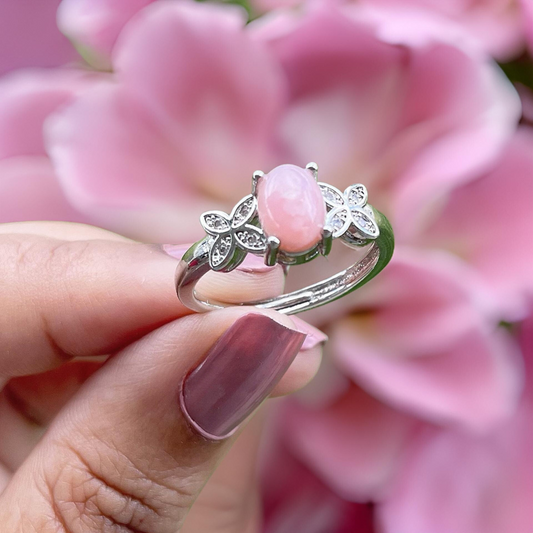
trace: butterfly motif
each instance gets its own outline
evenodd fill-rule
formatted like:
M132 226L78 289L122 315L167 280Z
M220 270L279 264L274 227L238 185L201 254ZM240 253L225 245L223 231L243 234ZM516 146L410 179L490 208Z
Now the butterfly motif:
M376 239L379 235L379 228L374 218L374 214L371 206L367 205L368 195L366 187L361 184L356 184L348 187L343 193L335 187L325 183L318 183L320 188L325 202L328 208L328 213L326 219L326 225L332 228L333 234L333 238L341 237L346 234L350 239L364 238L362 239Z
M209 263L212 270L219 271L225 268L233 261L233 268L245 259L246 253L265 254L267 244L265 235L261 229L251 224L257 210L257 201L254 195L248 195L235 205L230 215L218 210L210 211L203 213L200 218L201 224L207 234L214 238L211 244L209 254ZM240 250L241 254L235 254L236 249Z

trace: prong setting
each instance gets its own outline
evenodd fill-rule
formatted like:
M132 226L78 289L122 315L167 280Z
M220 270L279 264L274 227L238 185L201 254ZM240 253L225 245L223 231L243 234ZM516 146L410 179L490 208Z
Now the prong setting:
M278 238L274 236L270 236L267 240L267 246L265 256L265 264L268 266L275 266L276 264L280 246L281 242Z
M312 173L315 180L316 181L318 181L318 167L317 163L313 162L309 162L306 166L306 169L310 170Z
M256 170L253 174L252 179L252 194L257 197L257 187L261 178L264 176L264 172L260 170Z
M328 256L331 251L333 242L333 229L327 225L323 230L322 235L322 239L320 243L320 252L324 257Z

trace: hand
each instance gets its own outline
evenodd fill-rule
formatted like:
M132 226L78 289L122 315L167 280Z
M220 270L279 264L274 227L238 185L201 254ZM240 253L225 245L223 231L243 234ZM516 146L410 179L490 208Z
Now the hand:
M255 533L258 516L253 472L260 425L256 419L243 433L244 422L267 395L287 394L307 383L319 366L321 334L300 321L274 313L236 307L199 315L190 314L176 298L173 282L178 250L140 244L97 228L67 223L25 223L0 225L0 377L3 387L0 399L0 521L2 533L115 533L136 532ZM199 289L212 298L246 300L274 296L282 291L283 275L279 269L244 268L230 274L206 276ZM226 453L224 461L198 499L200 492Z

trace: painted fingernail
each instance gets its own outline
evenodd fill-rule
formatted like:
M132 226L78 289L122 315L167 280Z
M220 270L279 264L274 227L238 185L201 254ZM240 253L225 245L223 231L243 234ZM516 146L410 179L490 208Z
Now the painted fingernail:
M212 440L219 440L229 437L238 427L269 395L287 370L299 351L305 339L305 334L285 327L267 316L251 313L237 320L218 340L210 350L203 361L185 378L180 393L181 408L189 422L201 435Z
M174 245L172 244L161 244L161 249L170 256L176 259L181 259L185 253L191 245L183 244Z
M296 329L301 332L306 334L306 337L301 349L301 351L309 350L317 346L317 345L326 343L329 339L329 338L325 333L297 317L293 315L292 320Z

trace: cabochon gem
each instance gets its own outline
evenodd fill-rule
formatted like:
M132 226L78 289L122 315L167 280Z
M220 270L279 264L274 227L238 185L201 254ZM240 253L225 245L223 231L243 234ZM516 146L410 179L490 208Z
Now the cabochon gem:
M310 170L293 165L286 164L277 167L263 176L259 182L257 192L259 218L266 235L277 237L280 241L280 248L287 252L303 252L315 246L321 239L326 213L326 208L321 191Z

